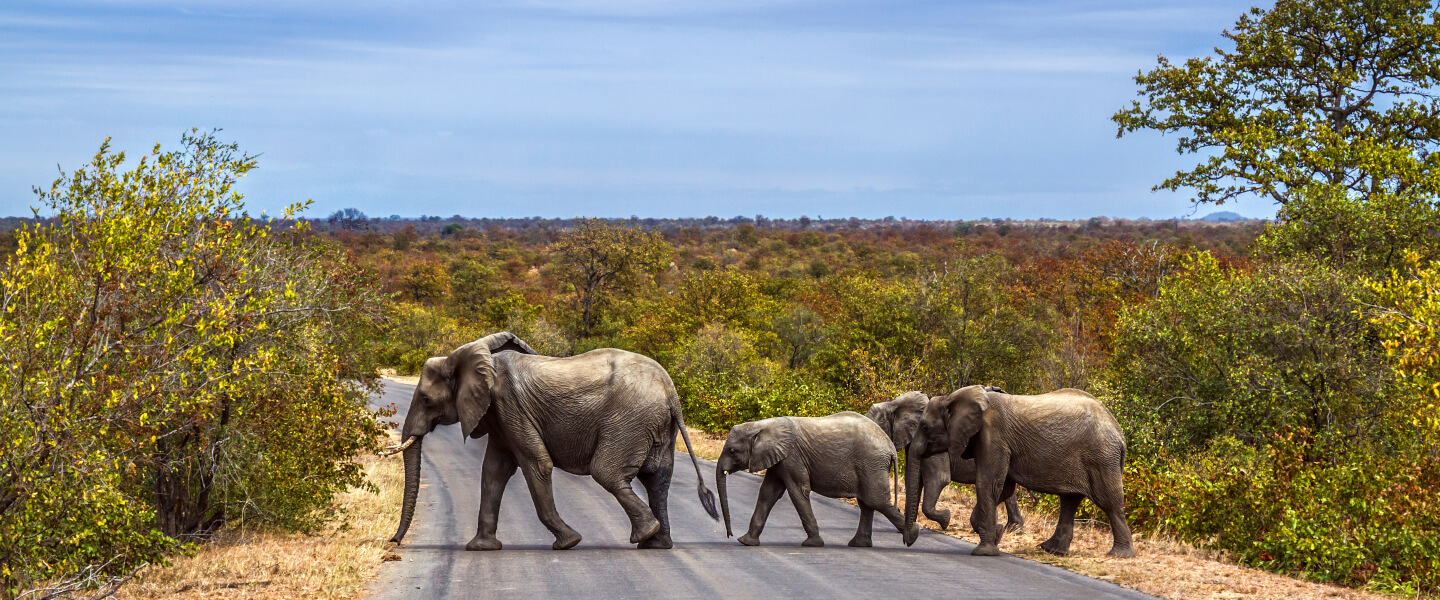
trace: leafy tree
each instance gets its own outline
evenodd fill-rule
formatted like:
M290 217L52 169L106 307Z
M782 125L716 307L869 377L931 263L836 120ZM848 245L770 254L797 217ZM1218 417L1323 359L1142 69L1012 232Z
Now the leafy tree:
M483 311L488 301L500 295L501 288L499 272L491 265L471 257L463 257L452 261L450 268L450 297L454 308L460 316L473 318Z
M923 356L928 356L928 384L937 391L948 391L970 384L1000 384L1015 392L1038 391L1036 366L1051 340L1048 331L1041 324L1045 314L1031 314L1035 307L1022 298L1010 298L1003 289L1011 266L1002 256L992 254L979 257L950 261L918 282L910 307L922 336Z
M450 286L450 277L443 265L433 261L426 261L412 265L406 274L401 278L400 288L407 298L417 302L432 304L438 302L448 294Z
M776 317L771 324L771 329L780 343L780 358L792 369L802 367L817 353L825 340L824 325L819 316L804 306L794 306L788 311Z
M103 146L89 165L57 180L40 198L55 218L17 231L18 251L0 274L0 436L6 447L0 454L0 597L43 582L114 582L186 541L201 539L223 524L240 521L304 530L327 521L332 494L366 481L353 456L376 447L382 428L364 401L376 378L369 343L378 321L380 300L371 281L340 253L247 215L233 184L256 166L254 160L205 132L185 135L182 150L162 153L158 147L129 171L120 171L126 157Z
M395 251L400 252L408 251L413 243L420 237L414 225L408 225L399 231L394 233L392 237L392 246Z
M696 270L682 280L674 293L650 304L625 332L625 337L636 343L638 348L657 354L694 336L702 327L713 324L723 326L729 331L746 336L752 344L767 344L771 338L763 326L765 317L772 309L772 302L762 292L757 278L732 268Z
M1226 270L1206 252L1187 259L1186 272L1167 281L1156 300L1124 310L1117 326L1108 387L1118 401L1115 406L1132 437L1132 452L1150 456L1162 449L1176 453L1197 451L1218 438L1229 437L1260 444L1272 433L1305 428L1317 441L1307 459L1316 460L1340 448L1384 444L1393 435L1397 405L1389 366L1375 326L1363 315L1363 284L1312 262L1266 264L1253 271Z
M580 317L580 336L590 336L595 322L595 309L608 293L634 288L657 273L667 264L671 249L658 231L612 226L599 219L580 219L574 228L563 233L550 249L557 257L562 276L574 285Z
M1440 263L1422 264L1417 254L1407 256L1406 270L1396 272L1391 278L1369 284L1376 297L1375 322L1379 325L1384 336L1383 345L1394 361L1397 376L1412 383L1418 388L1417 401L1407 412L1418 434L1416 441L1433 455L1440 444Z
M346 208L330 214L326 221L333 227L337 228L351 230L364 229L368 228L368 218L366 214L355 208Z
M1341 264L1354 263L1366 268L1397 266L1406 248L1421 248L1428 258L1440 251L1431 231L1440 220L1434 198L1440 187L1440 156L1435 153L1440 135L1440 98L1430 92L1440 81L1440 15L1428 0L1279 0L1271 10L1253 8L1224 35L1234 49L1216 49L1214 57L1194 58L1177 65L1162 56L1156 68L1135 78L1141 99L1113 115L1121 136L1146 128L1178 134L1177 151L1207 156L1201 163L1161 182L1155 189L1195 189L1197 202L1223 203L1251 194L1280 203L1280 225L1267 235L1270 249L1282 254L1314 253Z

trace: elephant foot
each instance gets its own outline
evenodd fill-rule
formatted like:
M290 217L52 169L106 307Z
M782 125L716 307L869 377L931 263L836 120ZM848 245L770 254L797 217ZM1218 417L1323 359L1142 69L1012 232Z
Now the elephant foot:
M502 549L502 544L498 539L492 538L484 538L477 536L465 545L466 551L494 551Z
M986 543L982 543L974 548L971 554L974 556L997 556L1001 554L996 544Z
M1116 558L1134 558L1136 555L1132 547L1126 547L1114 546L1107 555L1108 556Z
M668 532L660 532L644 540L638 544L637 548L642 549L671 549L673 545L672 539Z
M737 538L737 541L743 545L748 546L759 546L760 542L757 536L748 533Z
M1005 528L1006 532L1014 533L1023 532L1025 522L1022 520L1020 521L1007 521Z
M873 547L872 540L869 536L862 537L857 535L848 542L848 546L853 547Z
M630 543L637 544L659 533L661 529L661 525L658 520L650 517L647 523L643 521L632 528Z
M800 544L804 547L823 547L824 545L823 539L820 536L816 535L808 538Z
M1059 556L1064 556L1068 554L1069 541L1060 541L1054 538L1052 538L1039 545L1040 549L1048 553Z
M574 547L581 541L582 537L578 532L572 531L557 537L556 541L552 545L552 549L557 550L566 550Z
M939 530L943 531L948 529L951 519L951 510L937 511L934 515L928 515L926 516L939 525Z
M918 538L920 528L917 523L910 523L903 536L903 541L907 547L912 546Z

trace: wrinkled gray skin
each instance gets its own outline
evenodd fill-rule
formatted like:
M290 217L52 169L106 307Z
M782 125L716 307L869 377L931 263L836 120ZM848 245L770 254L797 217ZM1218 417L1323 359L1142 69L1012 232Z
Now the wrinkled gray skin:
M691 446L684 428L678 396L665 369L645 356L614 349L601 349L566 358L539 356L524 342L507 332L494 334L460 347L447 357L430 358L425 363L401 432L403 441L415 440L404 452L406 479L400 525L391 541L401 542L413 517L420 476L422 440L436 426L460 423L462 435L473 439L489 435L483 466L478 530L466 550L500 550L503 544L495 538L501 501L506 484L518 467L524 476L540 520L555 536L554 549L568 549L579 543L582 536L564 522L556 510L551 480L554 467L579 475L588 475L616 497L632 523L630 542L642 548L671 548L667 505L677 430ZM718 519L714 499L700 479L698 493L708 513ZM630 484L637 476L647 491L649 506L634 493ZM691 456L699 478L699 464Z
M1032 491L1060 496L1060 519L1053 536L1039 547L1053 554L1066 555L1072 540L1074 513L1085 497L1105 511L1115 540L1109 555L1126 558L1134 556L1131 534L1124 516L1123 468L1126 449L1123 433L1114 417L1103 404L1085 391L1066 388L1042 395L1022 396L988 391L973 385L930 400L921 422L922 457L942 453L975 461L977 503L970 520L981 541L971 554L996 556L1002 531L997 525L995 508L999 499L1011 494L1016 483ZM907 519L914 520L914 512L907 512Z
M897 451L906 449L908 457L916 458L905 463L906 515L914 514L915 508L911 505L918 503L925 517L940 524L942 530L948 529L952 514L950 510L936 511L936 503L942 491L952 481L964 484L976 484L976 470L974 461L967 459L951 461L948 452L931 455L920 460L921 437L919 431L924 411L930 400L927 395L913 390L890 401L872 404L866 416L876 422L892 440ZM1007 515L1007 530L1020 531L1025 521L1013 493L1004 499Z
M862 511L857 534L849 542L849 546L868 547L872 545L871 531L874 512L879 511L900 531L907 546L913 544L918 534L918 526L912 523L907 526L901 513L890 501L888 474L896 459L896 452L883 431L869 419L852 412L843 412L825 417L779 417L739 424L732 428L717 463L716 482L728 537L731 531L725 478L729 473L743 469L753 472L766 470L748 532L737 540L746 546L757 546L770 511L783 493L789 493L808 538L801 545L809 547L824 546L808 496L812 491L831 498L856 498Z

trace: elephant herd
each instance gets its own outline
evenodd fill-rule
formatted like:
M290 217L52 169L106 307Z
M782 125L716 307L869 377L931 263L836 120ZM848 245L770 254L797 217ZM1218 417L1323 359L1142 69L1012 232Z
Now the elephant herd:
M622 350L601 349L570 357L543 357L511 333L495 333L425 362L397 443L387 453L403 452L405 483L400 522L392 541L401 542L413 518L419 489L423 438L438 426L459 423L464 437L488 437L482 472L479 524L466 550L499 550L503 546L496 536L501 496L517 468L523 474L539 518L555 537L553 549L568 549L581 542L581 535L562 520L555 506L551 482L553 468L591 477L618 500L631 524L630 542L641 548L672 548L667 507L677 433L682 437L697 475L699 501L713 519L723 512L727 536L732 534L725 477L738 470L764 473L757 503L740 544L757 546L770 511L783 494L789 494L807 536L802 546L823 546L809 499L810 493L856 500L862 514L851 546L870 547L873 513L880 512L911 545L918 536L917 512L948 528L951 514L934 509L940 492L950 481L975 485L977 501L969 522L981 539L974 555L996 555L1002 531L996 524L996 505L1006 504L1008 530L1025 523L1013 497L1016 485L1060 497L1060 519L1054 534L1040 548L1061 555L1069 551L1076 508L1087 497L1107 514L1114 540L1111 556L1134 556L1124 512L1123 469L1126 442L1118 424L1103 404L1085 392L1069 388L1034 396L1012 395L993 387L969 386L932 399L917 391L871 406L866 416L847 411L824 417L775 417L734 426L715 465L720 511L705 484L684 425L679 397L667 372L651 358ZM899 466L899 450L905 450L904 483L907 496L903 513L891 500L890 473ZM630 485L638 477L648 496L643 502Z

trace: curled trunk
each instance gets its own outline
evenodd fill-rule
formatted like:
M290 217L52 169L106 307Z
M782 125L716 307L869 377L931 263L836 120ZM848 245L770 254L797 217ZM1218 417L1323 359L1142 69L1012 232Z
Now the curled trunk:
M404 450L402 455L404 460L405 480L402 509L400 521L397 531L390 541L398 543L402 541L411 523L416 505L420 480L422 436L414 436L414 443Z
M731 523L726 483L727 474L723 468L718 465L715 480L727 535L727 537L733 537Z

